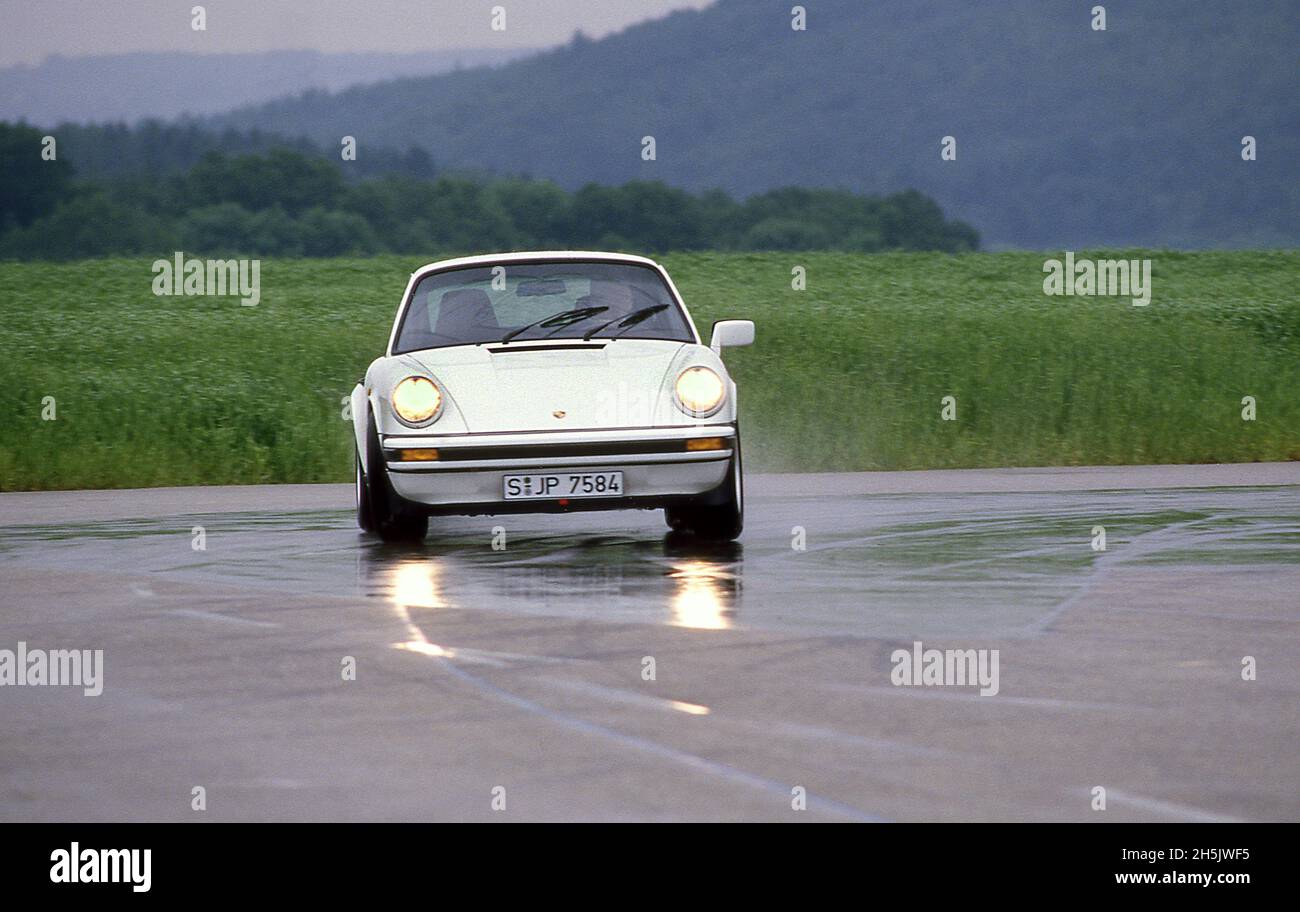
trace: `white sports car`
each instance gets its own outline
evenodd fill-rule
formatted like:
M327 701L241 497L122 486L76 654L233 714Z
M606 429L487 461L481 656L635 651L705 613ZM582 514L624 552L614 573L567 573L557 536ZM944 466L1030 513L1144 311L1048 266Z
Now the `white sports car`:
M372 363L351 398L356 444L356 496L358 524L388 540L422 539L431 515L663 508L671 529L708 538L735 539L743 526L743 480L735 387L719 355L723 347L751 344L755 328L749 320L715 322L709 346L704 344L666 270L650 259L611 253L553 252L482 256L436 262L413 272L397 313L386 353Z

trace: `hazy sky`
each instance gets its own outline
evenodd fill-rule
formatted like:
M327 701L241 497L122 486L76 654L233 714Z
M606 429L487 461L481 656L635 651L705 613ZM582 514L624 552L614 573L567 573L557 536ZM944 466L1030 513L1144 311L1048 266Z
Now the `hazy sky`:
M535 47L563 43L578 29L595 38L642 20L659 17L675 9L706 7L712 0L0 0L0 66L37 62L54 53L70 56L149 50L181 50L216 53L281 49L314 49L324 51L410 51L493 46ZM190 10L197 4L206 9L207 31L193 31ZM506 9L506 31L491 30L491 10L498 5Z

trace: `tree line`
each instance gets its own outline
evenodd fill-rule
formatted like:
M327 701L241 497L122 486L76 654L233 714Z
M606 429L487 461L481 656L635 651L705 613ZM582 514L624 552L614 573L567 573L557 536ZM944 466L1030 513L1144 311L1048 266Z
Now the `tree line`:
M836 190L788 187L737 200L720 190L694 194L659 182L633 181L617 186L587 185L571 193L548 180L434 172L431 162L407 152L396 157L388 172L359 178L347 169L356 162L333 160L312 147L270 144L258 151L233 152L206 147L190 167L143 171L96 167L97 177L80 176L75 160L58 150L52 161L42 157L43 132L24 125L0 124L0 258L61 259L177 250L210 255L338 256L383 253L424 254L521 249L586 248L652 252L675 250L843 250L847 251L930 250L957 252L979 248L979 234L967 224L945 218L936 202L912 189L881 197Z

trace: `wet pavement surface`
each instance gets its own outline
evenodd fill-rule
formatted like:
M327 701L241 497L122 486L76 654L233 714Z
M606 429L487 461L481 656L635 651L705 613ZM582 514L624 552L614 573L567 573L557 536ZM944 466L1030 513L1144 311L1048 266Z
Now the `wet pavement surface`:
M1068 482L1003 491L1006 474L915 492L863 493L870 483L754 479L743 540L711 547L667 536L659 512L435 519L423 545L394 547L357 533L350 509L318 509L321 497L347 504L348 486L323 486L296 509L273 489L246 489L216 511L151 515L148 492L119 492L113 504L138 498L141 518L40 521L32 494L0 530L0 647L104 649L104 694L85 698L76 687L0 688L0 817L7 819L1295 819L1300 813L1300 471L1290 485L1141 489L1071 490ZM1001 682L991 697L970 686L893 686L891 654L920 640L927 649L998 649ZM191 809L192 787L207 789L208 811ZM1094 787L1108 789L1107 810L1092 809ZM1241 680L1245 656L1257 665L1257 680ZM354 659L357 680L342 680L340 665ZM494 788L505 788L506 808L493 809Z

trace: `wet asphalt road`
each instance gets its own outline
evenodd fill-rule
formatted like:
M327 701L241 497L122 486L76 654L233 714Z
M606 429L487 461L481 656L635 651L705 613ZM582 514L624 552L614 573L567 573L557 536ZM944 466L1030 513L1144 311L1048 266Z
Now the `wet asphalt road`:
M0 647L104 649L104 694L88 698L76 687L0 686L0 818L11 820L393 819L1156 820L1294 820L1300 817L1300 464L896 473L751 478L746 533L738 545L704 547L666 537L659 512L436 519L423 546L388 547L354 529L348 485L0 495ZM892 652L920 640L926 648L999 650L998 694L984 697L972 686L892 686ZM1241 680L1244 656L1254 657L1258 680ZM1106 811L1092 810L1094 787L1106 788ZM207 810L192 810L194 787L206 790ZM794 788L806 790L807 810L792 809ZM1105 527L1106 550L1094 550L1095 526ZM342 680L347 657L355 660L356 680Z

